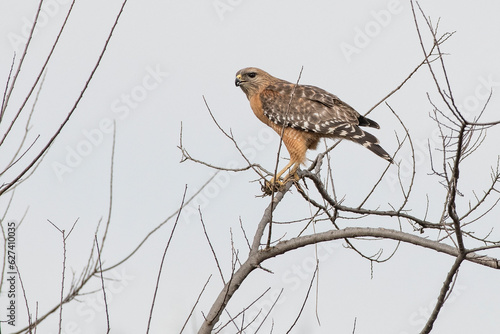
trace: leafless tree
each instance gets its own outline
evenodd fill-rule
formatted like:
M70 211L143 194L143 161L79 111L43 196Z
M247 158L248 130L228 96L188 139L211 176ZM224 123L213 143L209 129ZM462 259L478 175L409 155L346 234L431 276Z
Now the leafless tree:
M401 171L401 165L387 167L361 202L356 205L348 205L335 193L335 184L330 163L330 152L337 147L337 142L317 155L309 168L299 171L300 180L296 182L289 181L281 191L271 192L269 204L262 214L252 238L248 238L249 233L240 225L248 250L247 258L231 238L231 271L225 274L212 244L203 217L203 212L199 210L200 221L223 285L210 309L202 311L204 319L198 333L220 332L229 326L234 326L237 333L243 333L252 325L260 329L270 316L283 291L274 299L271 308L260 320L248 317L248 310L270 290L255 295L253 301L242 309L229 312L228 302L236 297L235 293L254 270L270 271L264 267L265 261L302 247L341 239L355 252L372 263L384 261L379 254L367 255L356 245L375 239L394 240L443 253L456 259L445 277L433 311L421 333L429 333L452 289L460 267L466 261L494 269L500 269L500 261L487 252L500 247L500 242L491 233L481 237L475 231L475 226L485 218L499 201L498 186L500 175L499 163L491 169L491 182L478 197L461 199L459 177L465 160L475 156L477 148L486 141L486 129L495 127L499 122L484 122L480 119L487 107L487 102L479 115L473 119L467 119L456 103L441 49L444 42L450 37L451 33L438 34L438 24L433 25L416 3L412 2L415 24L424 58L401 83L367 112L384 105L402 125L397 136L398 146L393 158L398 162L398 153L404 146L414 153L411 128L406 126L401 116L386 101L409 81L417 71L427 70L433 79L436 98L429 96L432 117L440 132L441 146L438 150L428 149L433 175L446 190L440 216L432 217L426 213L420 216L411 211L411 201L417 172L414 159L410 181L399 180L401 196L384 210L382 204L375 208L367 206L368 200L374 197L390 168ZM31 176L76 110L101 61L127 1L124 0L95 64L74 104L56 130L45 143L40 143L41 137L31 132L31 115L36 113L37 94L43 94L43 79L52 55L73 9L72 2L51 50L33 81L31 88L19 107L13 107L10 100L26 57L43 1L39 5L32 29L25 49L19 59L13 58L10 74L6 81L0 112L0 123L6 124L0 134L0 148L5 147L7 140L19 139L15 151L1 151L0 196L9 196L9 203L13 202L15 189ZM38 309L38 303L33 304L22 283L22 268L16 267L29 320L18 333L35 332L38 325L50 316L59 316L58 329L62 333L63 306L88 293L101 293L106 309L107 329L110 333L110 311L106 300L105 279L108 272L124 264L146 244L151 236L170 225L170 236L163 251L162 261L159 265L156 286L151 288L152 299L146 332L149 332L162 275L163 267L182 210L212 179L187 199L184 191L177 210L155 225L131 251L110 265L102 260L106 255L108 230L112 222L113 204L113 180L115 145L114 139L111 154L109 198L109 212L97 225L94 239L89 247L87 264L67 283L66 246L78 229L78 220L68 233L49 221L62 238L61 288L59 302L49 309ZM305 226L298 235L278 238L272 232L277 223L274 212L286 196L299 196L316 210L311 216L297 222ZM237 169L223 168L193 157L182 144L182 133L179 147L182 153L182 161L192 161L215 169L236 172L254 172L262 182L273 174L247 157L231 131L226 131L217 122L207 103L207 109L219 130L229 139L247 163L244 167ZM399 229L365 227L363 223L374 217L394 220L399 223ZM212 279L210 275L204 284L180 331L183 332L197 310L198 304ZM289 330L293 329L301 316L320 268L318 261L302 305ZM319 221L328 221L332 226L328 231L306 234ZM0 223L4 244L8 244L5 224L10 205L8 204ZM101 290L89 291L90 281L99 283ZM431 36L430 47L423 41L425 32ZM4 281L5 270L0 276L0 292ZM2 269L8 257L4 251ZM276 158L276 167L280 160L279 152ZM20 132L24 135L20 137L12 135ZM357 327L354 320L353 333Z
M499 122L480 122L488 103L474 119L467 119L456 103L445 63L442 45L452 34L448 33L438 34L438 24L433 25L417 3L412 2L412 11L423 54L423 60L400 85L386 96L368 112L384 103L401 124L401 134L397 136L398 148L393 155L398 162L398 151L406 146L415 154L410 128L406 126L396 111L387 103L387 99L405 85L417 71L427 69L433 81L437 99L428 94L432 111L431 116L440 131L441 145L439 149L429 149L432 172L446 190L440 216L436 217L414 215L409 205L415 183L416 168L414 157L410 183L398 178L401 194L399 203L392 202L389 209L370 208L366 204L376 191L390 168L397 168L400 176L400 164L394 167L388 166L359 205L344 205L342 200L337 197L329 161L329 152L336 147L337 143L317 155L309 168L299 171L300 181L289 181L282 190L271 193L269 204L263 213L252 240L248 240L248 256L244 259L242 253L233 244L231 270L229 279L225 278L215 252L211 248L223 281L223 286L209 310L203 313L204 320L197 333L217 333L230 324L236 327L235 332L242 333L255 319L245 318L247 307L235 314L227 312L228 304L239 288L254 270L266 270L263 262L298 248L334 240L342 240L355 252L372 262L381 261L380 254L368 255L356 247L354 241L378 239L394 240L443 253L456 259L445 278L432 313L420 333L430 333L441 309L452 289L462 263L467 261L494 269L500 269L500 261L496 258L489 256L487 251L500 247L500 241L490 235L478 236L473 227L485 217L500 200L498 185L500 177L499 161L491 170L491 183L482 191L483 195L467 199L468 205L459 204L457 198L460 194L459 177L464 160L472 158L477 149L486 139L485 130L499 124ZM301 222L306 225L300 234L273 242L272 230L275 223L273 213L285 196L291 196L291 188L296 189L305 201L317 209L314 214ZM273 174L246 157L231 132L225 130L219 125L207 103L207 109L219 130L231 141L247 163L246 167L230 170L236 172L253 170L262 181ZM399 221L399 229L364 227L362 223L376 216ZM328 231L308 234L303 233L309 225L322 220L329 220L332 228ZM229 170L194 158L183 145L181 134L180 148L183 161L193 161L220 170ZM428 32L432 40L429 48L424 41L424 32ZM316 192L309 189L312 183ZM358 222L358 227L352 224ZM247 232L243 230L246 239Z
M34 173L44 157L76 111L105 54L114 31L124 10L127 0L123 1L111 28L106 37L100 53L79 94L75 98L73 105L55 131L45 143L41 143L40 134L33 134L31 120L37 109L38 96L43 93L43 82L54 52L69 20L75 4L75 0L71 3L50 50L39 70L32 79L32 85L19 106L14 105L10 98L17 89L18 76L24 72L24 66L44 2L40 0L38 5L33 23L22 54L13 56L9 75L6 79L0 111L0 122L3 126L0 135L0 196L9 199L0 220L0 227L3 241L2 266L0 277L0 291L5 292L3 285L6 277L8 236L7 231L8 216L11 205L15 198L15 189L30 177ZM23 268L14 263L18 276L21 294L28 316L28 322L15 333L35 332L38 325L52 315L59 314L58 332L62 333L63 313L63 306L88 294L102 292L106 311L108 333L110 328L105 286L105 275L112 270L124 264L146 244L150 237L160 230L180 214L183 205L189 204L191 200L201 192L211 179L189 198L184 197L179 208L145 234L142 240L128 253L124 253L122 258L114 263L103 265L103 258L107 244L107 238L113 210L113 178L115 147L115 132L111 154L111 162L109 190L109 210L106 217L97 223L95 238L89 250L87 264L69 280L67 276L66 247L78 226L77 219L69 232L58 227L56 223L47 221L62 235L61 247L63 256L61 280L60 301L50 309L38 309L38 301L33 303L23 284L22 277ZM90 289L92 281L100 282L102 289L97 291ZM24 217L17 223L16 230L22 224Z

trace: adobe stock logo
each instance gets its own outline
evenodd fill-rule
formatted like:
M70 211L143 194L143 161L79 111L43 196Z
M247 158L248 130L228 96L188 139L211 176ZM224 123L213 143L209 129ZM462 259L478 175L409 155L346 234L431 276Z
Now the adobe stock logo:
M105 117L100 120L95 128L89 129L82 129L81 133L84 138L77 142L75 146L65 145L66 153L64 161L52 161L51 166L58 180L62 182L65 174L72 173L74 169L81 165L85 157L89 156L95 148L101 145L104 141L105 136L113 133L113 119ZM123 93L111 103L110 108L113 113L117 116L119 120L126 120L130 115L132 110L137 109L142 101L146 100L150 93L159 87L164 81L169 74L163 71L158 64L154 68L150 66L146 67L145 73L140 83L131 88L129 92Z
M340 48L344 56L349 64L352 60L353 55L360 54L363 49L369 46L373 39L377 37L382 31L386 27L391 23L393 16L401 13L403 9L400 4L400 0L390 0L387 4L387 8L378 11L372 10L369 12L372 19L365 24L363 28L356 26L354 29L354 35L352 43L343 42L340 44Z
M70 4L71 0L47 0L43 2L35 28L33 35L34 36L43 28L48 25L50 19L54 17L59 14L62 5ZM21 17L22 25L20 30L20 34L12 32L7 33L7 37L13 49L17 52L21 52L23 48L26 44L34 21L34 16L32 20L31 20L26 17Z
M214 0L212 4L220 20L223 21L227 12L232 12L235 8L241 4L243 0Z

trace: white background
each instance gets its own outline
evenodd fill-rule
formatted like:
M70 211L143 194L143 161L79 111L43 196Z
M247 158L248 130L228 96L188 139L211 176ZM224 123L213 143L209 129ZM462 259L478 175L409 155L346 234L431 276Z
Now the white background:
M423 59L408 1L206 1L129 1L97 72L76 111L34 175L17 189L4 222L24 220L18 231L18 261L31 312L43 314L60 300L62 237L47 220L68 231L78 218L77 225L67 241L67 288L74 274L77 278L89 255L98 221L107 219L112 135L105 124L112 119L116 124L112 222L103 255L104 265L111 265L135 248L147 233L177 210L186 184L189 197L213 175L213 170L191 162L180 163L179 138L182 121L184 145L195 158L220 166L245 166L233 144L218 131L203 102L204 95L219 124L232 132L242 147L267 169L273 171L279 139L255 118L243 93L234 86L234 74L242 67L257 66L280 78L295 82L303 65L301 83L316 85L333 93L363 113L396 87ZM261 307L266 311L281 288L284 293L261 332L269 332L274 320L274 333L284 333L291 326L300 308L314 270L315 252L320 256L319 286L315 285L295 333L351 333L356 318L356 333L419 333L454 258L403 244L389 262L373 265L373 279L370 264L339 241L302 249L266 262L265 266L275 274L255 270L234 296L228 308L233 316L269 287L271 292L246 313L249 320ZM207 278L214 274L185 332L195 332L223 284L199 221L198 205L227 280L231 269L231 230L242 259L247 249L239 224L240 217L247 234L251 236L270 198L259 198L260 190L254 172L220 173L183 213L166 259L150 333L178 333ZM493 96L483 121L499 119L500 59L498 1L422 1L422 7L435 23L440 18L440 33L457 31L442 48L457 103L473 117L486 101L485 94L493 87ZM41 135L34 148L39 150L71 109L98 57L121 3L117 1L78 1L50 63L32 121L28 142ZM108 300L112 333L145 333L159 263L173 223L173 218L143 246L128 262L108 275ZM431 172L426 143L439 144L426 91L437 101L435 87L424 67L388 101L409 128L417 147L417 180L409 206L413 215L424 216L429 195L429 221L439 220L445 192ZM494 333L500 328L498 271L468 263L461 268L456 287L435 326L435 333ZM386 165L382 159L351 143L343 143L332 153L337 195L353 206L364 198ZM69 8L69 1L47 1L42 13L45 18L35 34L9 107L13 113L20 105L46 57ZM4 88L14 53L19 61L28 27L37 7L37 1L0 1L0 77ZM460 184L462 206L488 186L490 167L497 162L499 131L492 128L483 146L463 167ZM63 333L103 333L106 327L100 292L64 306ZM388 152L397 150L396 132L402 138L403 130L384 104L369 115L382 126L373 132ZM402 203L395 166L366 207L389 209L388 202ZM298 220L313 212L295 191L287 195L274 215L277 221ZM398 221L385 218L342 222L346 225L398 228ZM370 256L383 247L385 258L395 249L395 242L356 242ZM498 221L498 210L494 211L473 227L483 237ZM293 237L305 224L277 226L274 237ZM20 131L0 148L2 160L8 159L20 137ZM39 326L38 333L54 333L57 328L57 314ZM407 146L395 158L407 167L411 157ZM27 323L24 302L19 298L18 323ZM317 232L331 228L325 220L316 224ZM5 211L10 195L2 197L0 204ZM85 291L100 288L97 279ZM11 118L0 124L3 133ZM29 155L19 163L19 168L27 164ZM0 181L6 183L13 174L7 174ZM401 177L408 184L408 170ZM223 333L236 332L229 325Z

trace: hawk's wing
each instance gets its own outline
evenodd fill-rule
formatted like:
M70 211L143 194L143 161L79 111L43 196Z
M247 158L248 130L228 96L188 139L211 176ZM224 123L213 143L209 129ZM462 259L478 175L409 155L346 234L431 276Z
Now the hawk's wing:
M264 115L276 124L287 127L291 127L303 131L316 133L326 137L333 137L349 139L362 145L381 157L392 162L390 155L380 146L376 137L362 130L359 126L367 126L379 128L377 123L359 114L351 107L332 94L315 86L297 85L283 81L271 84L261 92L260 97Z
M332 94L318 87L305 85L295 85L291 83L283 81L269 85L260 95L264 115L276 124L294 128L299 130L326 135L346 137L348 134L355 135L357 134L358 125L365 125L378 127L378 124L365 118L358 113L351 107ZM293 91L293 99L291 99Z

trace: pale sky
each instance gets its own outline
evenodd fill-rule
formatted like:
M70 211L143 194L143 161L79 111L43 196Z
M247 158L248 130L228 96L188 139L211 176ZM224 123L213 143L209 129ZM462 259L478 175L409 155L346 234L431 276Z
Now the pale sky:
M19 222L27 210L26 216L17 233L18 264L32 313L43 314L60 299L62 251L61 235L47 220L68 231L78 218L78 223L67 241L67 289L73 274L78 277L89 256L98 222L106 220L109 206L109 187L113 121L116 125L112 219L103 255L104 266L113 264L135 248L148 232L177 210L186 184L191 197L214 173L213 169L188 161L180 163L179 137L182 123L183 145L193 157L221 167L245 167L245 161L212 121L203 100L203 95L220 125L232 134L247 154L268 170L274 170L279 139L254 116L243 92L234 86L234 75L241 67L256 66L284 80L295 82L303 66L300 83L322 87L363 113L400 84L423 58L408 1L268 1L210 0L206 1L129 1L98 69L76 111L32 177L18 187L4 222ZM247 312L247 319L268 308L282 288L282 297L259 333L280 333L287 332L299 311L314 270L315 256L320 258L319 284L315 284L302 316L292 333L351 333L356 318L356 333L416 334L422 329L454 258L403 243L390 261L372 266L338 240L298 250L265 262L265 267L274 272L254 271L233 297L228 309L234 315L270 287L268 294ZM255 172L220 172L183 212L166 258L150 333L178 333L207 278L213 276L184 333L195 333L223 285L200 222L200 211L226 278L231 270L231 232L241 257L246 257L247 246L240 228L240 219L251 238L270 198L255 197L261 193ZM456 32L442 47L456 102L468 117L476 116L494 91L483 121L499 120L500 48L498 41L500 3L493 1L422 1L421 6L435 23L440 18L440 32ZM33 150L42 148L73 105L97 59L121 3L114 1L78 1L48 67L33 118L27 144L40 135ZM429 198L428 220L439 221L445 190L431 174L428 146L438 147L437 126L428 115L433 111L426 94L437 102L439 98L429 72L423 67L405 86L387 101L409 128L416 151L417 176L408 209L423 218ZM112 333L145 333L160 260L175 219L171 219L128 262L108 274L107 290ZM500 328L499 272L468 262L461 269L454 290L435 325L435 333L494 333ZM364 198L386 166L384 161L354 143L342 143L331 155L338 197L345 197L345 205L354 205ZM68 10L70 0L46 0L9 108L18 108L40 70ZM18 62L38 3L0 1L0 77L4 88L14 53ZM465 206L489 186L491 167L497 163L500 128L491 128L482 147L464 165L460 179L461 205ZM80 298L64 307L63 333L103 333L107 327L100 293ZM404 130L385 104L369 114L382 128L373 132L387 151L393 153ZM397 168L392 166L375 195L365 204L370 208L390 209L389 203L401 204ZM276 221L299 220L315 211L293 190L276 210ZM354 241L369 256L383 247L383 257L393 253L395 241ZM381 219L344 221L343 226L367 226L399 229L397 220ZM411 154L407 146L397 154L403 184L409 184ZM499 213L497 208L471 228L483 237L495 225ZM301 223L276 227L274 239L293 237L305 226ZM20 139L22 128L0 148L1 161L8 160ZM38 333L54 333L59 327L56 313L39 326ZM27 322L24 300L18 298L18 324ZM0 295L0 319L5 319L8 297ZM327 231L331 225L324 221L316 223L316 231ZM100 289L100 281L95 279L84 291ZM0 199L3 213L11 197L9 193ZM14 175L15 170L0 177L2 184ZM28 163L29 154L19 162L19 169ZM2 324L2 331L13 332L13 327ZM2 136L9 122L1 122ZM289 154L282 150L282 166ZM221 333L235 333L230 325ZM500 257L500 251L491 251L487 254ZM312 150L308 155L312 160L318 152Z

